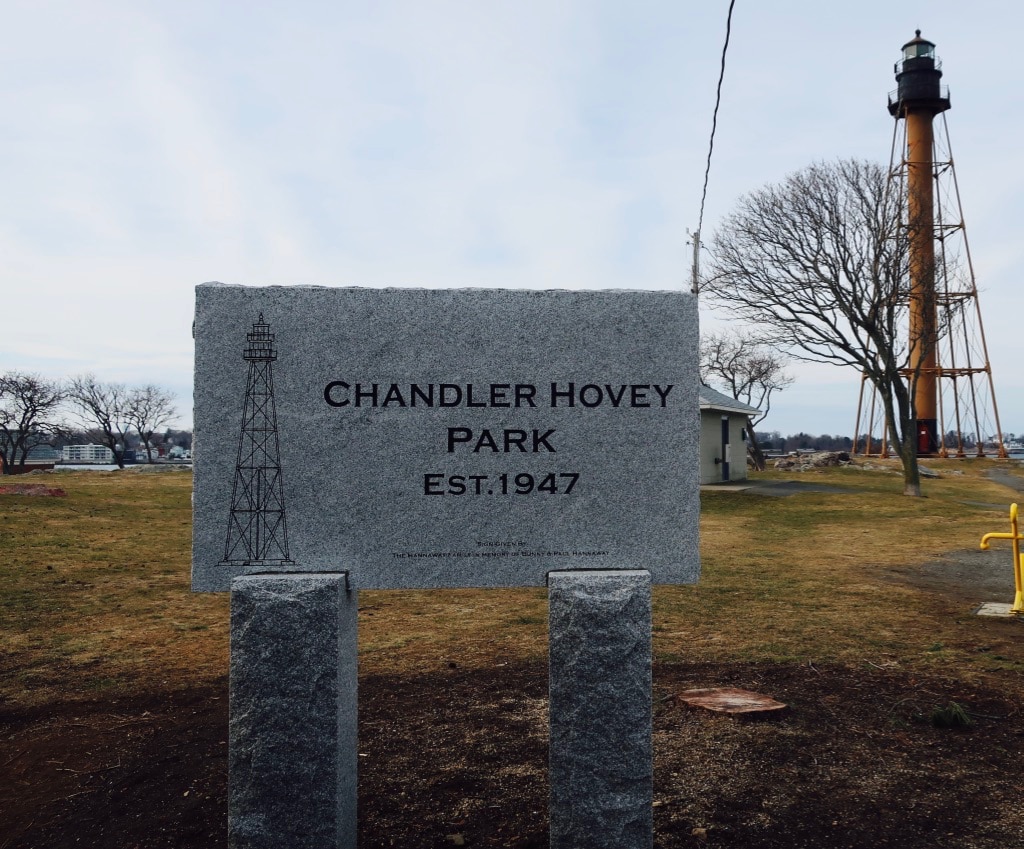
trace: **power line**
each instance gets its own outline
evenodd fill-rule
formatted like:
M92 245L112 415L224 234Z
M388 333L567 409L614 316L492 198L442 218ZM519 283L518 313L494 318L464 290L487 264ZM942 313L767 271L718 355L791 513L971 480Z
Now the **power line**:
M694 244L694 253L692 289L696 294L698 286L699 267L698 256L700 244L700 233L702 228L714 142L721 99L721 94L725 71L727 53L731 32L731 22L735 0L730 0L727 17L725 38L721 54L719 79L717 84L715 105L713 111L712 122L706 166L705 170L697 231L693 234Z
M731 21L735 0L730 0L727 18L725 38L721 55L720 72L716 92L716 98L712 121L712 125L709 142L709 147L704 179L698 226L698 233L701 229L707 192L718 114L720 106L722 88L726 64L726 58L731 32Z

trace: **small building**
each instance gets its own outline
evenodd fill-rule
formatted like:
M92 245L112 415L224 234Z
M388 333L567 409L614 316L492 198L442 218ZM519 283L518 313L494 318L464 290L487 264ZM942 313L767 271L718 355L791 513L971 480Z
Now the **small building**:
M700 429L700 481L701 485L745 480L747 476L746 447L750 418L760 414L759 410L704 385L699 386Z
M50 435L31 430L27 432L16 428L5 426L0 429L0 447L2 451L0 458L0 473L5 475L22 474L34 471L51 470L60 459L60 452L49 444Z
M106 446L94 444L74 445L65 446L62 451L62 462L77 464L110 464L114 462L113 452Z
M60 460L60 452L48 445L39 444L30 447L25 457L24 462L17 465L12 464L9 468L3 470L3 463L0 459L0 469L6 474L23 474L35 471L51 471Z

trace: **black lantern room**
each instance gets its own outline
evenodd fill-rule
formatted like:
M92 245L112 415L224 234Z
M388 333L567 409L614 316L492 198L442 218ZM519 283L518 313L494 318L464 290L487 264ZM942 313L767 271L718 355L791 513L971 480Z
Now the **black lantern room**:
M921 31L917 29L915 37L902 47L902 59L893 66L899 88L889 96L889 110L893 117L901 117L906 109L927 109L934 114L950 109L949 89L939 83L942 76L941 63L935 52L935 44L921 37Z

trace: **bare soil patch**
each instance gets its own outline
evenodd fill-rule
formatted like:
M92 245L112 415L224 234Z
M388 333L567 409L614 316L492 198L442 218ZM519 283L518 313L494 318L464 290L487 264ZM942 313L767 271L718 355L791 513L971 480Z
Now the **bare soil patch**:
M655 671L655 795L657 847L747 847L751 849L899 847L985 849L1015 845L1024 831L1024 817L1015 780L1024 733L1024 718L1012 700L997 690L890 669L768 664L659 664ZM227 681L214 688L155 692L142 697L0 713L5 762L0 783L0 847L7 849L91 847L98 849L196 849L226 845ZM506 664L485 669L462 669L455 665L422 675L367 675L360 681L360 847L432 847L460 845L536 849L547 846L547 674L543 663ZM733 685L766 693L791 706L781 717L755 723L685 707L674 695L693 686ZM934 727L930 714L953 701L967 708L974 724L962 730Z
M15 495L32 496L55 497L62 497L66 496L66 492L62 489L58 487L51 487L41 484L23 484L8 484L0 485L0 495Z
M1014 584L1012 554L1009 544L994 543L989 550L971 549L949 552L936 559L920 565L892 567L888 571L888 577L892 580L945 596L967 608L975 608L984 602L1013 602Z

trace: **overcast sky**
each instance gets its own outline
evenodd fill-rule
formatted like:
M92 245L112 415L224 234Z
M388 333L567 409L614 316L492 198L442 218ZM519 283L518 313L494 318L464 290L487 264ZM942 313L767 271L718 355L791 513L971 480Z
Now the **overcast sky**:
M165 385L177 394L180 424L190 427L193 289L197 283L610 288L687 288L691 261L687 232L696 226L728 1L680 2L467 1L230 3L0 1L0 272L3 278L0 366L61 377L91 371L103 379ZM706 242L741 195L823 158L856 157L888 162L893 124L885 106L900 48L920 28L937 46L953 103L948 119L1004 430L1024 432L1024 380L1020 353L1024 202L1022 162L1024 5L1007 2L737 0L703 230ZM765 426L772 431L851 434L860 376L827 367L798 366L796 384L779 397Z

